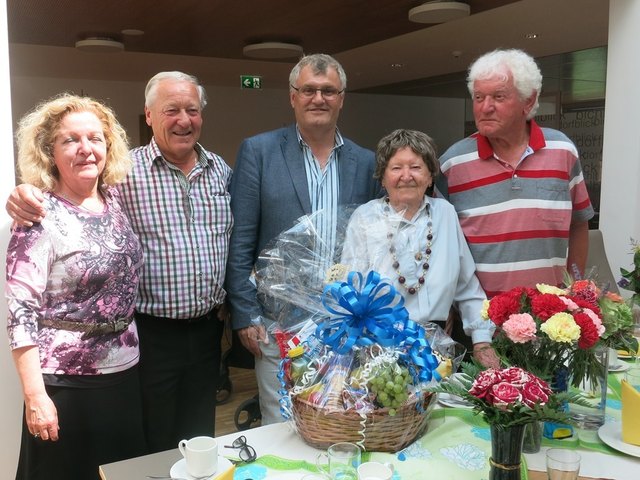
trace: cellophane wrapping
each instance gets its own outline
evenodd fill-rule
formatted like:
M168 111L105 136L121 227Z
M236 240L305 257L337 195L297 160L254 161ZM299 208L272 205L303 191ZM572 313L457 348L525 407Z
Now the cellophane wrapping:
M352 414L360 427L355 438L344 438L365 446L368 433L374 434L371 420L374 415L378 424L382 414L392 425L398 415L400 438L396 445L404 445L415 439L404 438L400 417L407 421L407 413L424 419L433 404L426 389L455 372L465 352L464 347L453 340L435 323L418 324L410 319L402 295L391 283L374 271L362 272L350 271L349 266L340 264L340 252L350 210L340 212L335 236L329 243L320 239L317 226L323 221L322 213L303 217L290 229L282 233L261 254L256 267L255 276L260 299L266 315L275 321L273 333L281 340L282 362L279 376L282 415L296 420L296 404L304 404L319 416ZM298 431L307 427L296 421ZM317 425L327 425L326 421L318 419ZM329 421L327 428L334 428Z

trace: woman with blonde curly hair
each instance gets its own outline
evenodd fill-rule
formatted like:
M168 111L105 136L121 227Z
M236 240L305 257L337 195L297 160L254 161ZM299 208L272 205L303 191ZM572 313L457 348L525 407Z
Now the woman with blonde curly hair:
M38 224L14 229L7 251L7 271L8 333L13 357L22 386L24 399L24 420L17 479L99 479L98 465L145 453L137 364L139 359L138 336L133 313L138 284L138 272L143 260L141 246L122 209L114 185L126 177L131 165L125 132L109 108L90 98L63 94L38 106L21 120L17 134L19 170L23 180L41 188L49 214Z

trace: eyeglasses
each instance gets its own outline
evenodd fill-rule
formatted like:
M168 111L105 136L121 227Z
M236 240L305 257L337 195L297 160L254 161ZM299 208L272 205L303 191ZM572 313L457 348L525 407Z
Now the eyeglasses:
M225 445L226 448L240 449L239 454L240 460L247 463L255 461L257 457L256 453L254 448L248 444L244 435L242 435L234 440L231 445Z
M327 100L332 100L344 92L344 89L338 90L332 87L315 88L310 86L304 86L299 88L292 85L289 86L303 97L309 99L315 97L316 93L320 92L322 97Z

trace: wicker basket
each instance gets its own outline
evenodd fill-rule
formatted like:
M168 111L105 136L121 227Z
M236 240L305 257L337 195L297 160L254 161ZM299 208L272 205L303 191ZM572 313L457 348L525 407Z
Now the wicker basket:
M361 445L368 451L389 452L396 452L404 448L425 433L435 395L427 393L423 398L423 408L420 413L416 407L416 400L405 403L402 407L398 408L395 416L389 416L389 408L378 409L367 415L364 424L364 442L363 444L363 417L351 410L325 410L295 397L292 399L293 415L298 431L307 444L317 448L324 449L335 443L342 442L349 442Z

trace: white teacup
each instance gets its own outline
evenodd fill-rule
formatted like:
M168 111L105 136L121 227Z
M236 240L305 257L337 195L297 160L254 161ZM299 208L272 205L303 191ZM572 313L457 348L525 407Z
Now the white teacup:
M358 474L358 480L391 480L394 471L393 469L393 465L389 463L369 462L365 462L360 465L357 470Z
M214 474L217 470L218 456L218 447L217 442L214 438L205 436L200 436L187 440L182 440L178 443L178 447L186 462L186 469L189 474L194 477L200 477Z

